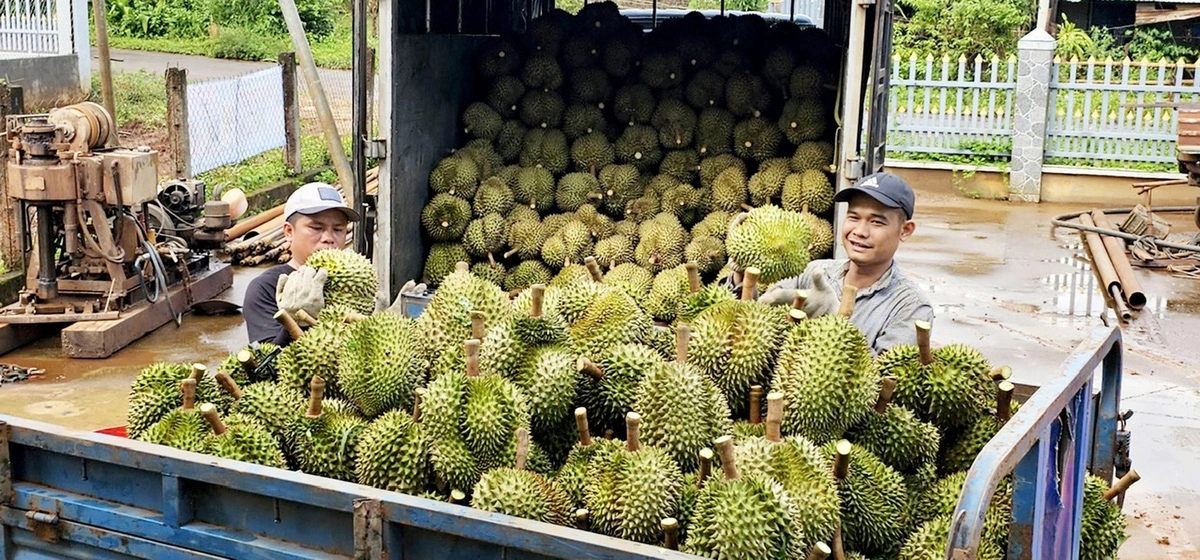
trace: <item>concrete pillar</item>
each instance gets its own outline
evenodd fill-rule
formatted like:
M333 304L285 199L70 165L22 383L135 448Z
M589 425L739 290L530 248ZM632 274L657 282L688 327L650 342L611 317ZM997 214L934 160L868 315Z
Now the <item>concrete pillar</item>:
M1014 123L1010 180L1011 199L1026 202L1036 202L1040 200L1041 177L1048 114L1049 88L1056 40L1044 30L1038 29L1029 33L1019 41L1016 90L1013 114Z

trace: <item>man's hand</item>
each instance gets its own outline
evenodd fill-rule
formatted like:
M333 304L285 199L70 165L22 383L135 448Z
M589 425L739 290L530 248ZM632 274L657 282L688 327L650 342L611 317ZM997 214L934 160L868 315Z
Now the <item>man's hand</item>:
M324 269L319 270L306 266L302 266L296 271L279 277L276 288L276 301L278 308L294 316L301 309L313 317L317 317L324 304L323 289L329 273Z
M828 284L824 270L812 274L813 285L812 289L808 290L808 296L802 310L811 320L834 312L838 309L840 301L838 293Z
M388 305L385 294L381 291L376 298L376 312L390 312L403 315L403 299L406 294L423 294L427 292L427 286L424 282L419 284L410 279L402 288L390 305Z

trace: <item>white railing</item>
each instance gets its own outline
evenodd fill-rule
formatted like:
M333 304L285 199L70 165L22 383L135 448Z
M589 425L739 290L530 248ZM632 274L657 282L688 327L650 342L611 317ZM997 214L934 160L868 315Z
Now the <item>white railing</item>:
M0 0L0 52L36 54L44 55L53 54L68 54L73 53L71 0Z
M199 174L223 165L233 164L286 144L281 66L275 66L236 77L186 84L187 114L192 174Z

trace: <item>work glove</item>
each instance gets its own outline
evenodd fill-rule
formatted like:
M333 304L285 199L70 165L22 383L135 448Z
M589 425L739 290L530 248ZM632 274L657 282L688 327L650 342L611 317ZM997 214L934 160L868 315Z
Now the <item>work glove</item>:
M296 316L297 312L302 310L315 319L324 305L323 289L329 273L324 269L316 269L306 266L302 266L294 272L279 277L276 288L276 300L278 309L284 311L293 316L300 324L310 326L307 322Z
M427 285L424 283L417 283L410 279L400 290L397 296L389 305L385 295L382 291L377 295L376 302L376 312L390 312L402 315L404 314L404 309L403 300L406 295L413 294L423 294L427 292Z
M808 290L802 290L790 288L772 288L761 295L757 300L761 303L774 306L781 305L791 305L797 294L801 294L805 297L807 297Z
M808 292L808 296L802 310L811 320L834 312L839 308L840 303L839 294L829 285L823 270L812 275L813 286Z

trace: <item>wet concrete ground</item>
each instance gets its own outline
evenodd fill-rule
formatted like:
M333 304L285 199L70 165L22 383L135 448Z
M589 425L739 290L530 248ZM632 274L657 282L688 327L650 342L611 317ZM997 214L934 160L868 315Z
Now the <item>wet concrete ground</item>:
M1085 209L1060 205L1033 205L964 199L959 196L922 192L918 195L916 236L902 246L899 259L907 274L927 290L936 307L934 344L967 343L979 349L994 362L1011 364L1017 382L1039 385L1056 376L1064 357L1093 330L1103 327L1104 304L1091 271L1085 266L1078 234L1067 229L1051 233L1050 220L1054 215ZM1168 278L1165 274L1138 271L1150 304L1124 332L1127 349L1121 408L1136 411L1128 426L1133 433L1133 463L1143 479L1129 491L1125 504L1131 536L1120 554L1126 559L1200 558L1200 389L1200 281ZM246 341L241 316L207 317L188 314L181 328L166 325L107 360L62 360L57 338L50 338L0 357L0 361L47 369L41 379L0 387L0 412L90 431L124 423L129 385L141 367L156 360L199 361L212 367ZM237 302L256 270L237 270L233 288L220 297Z

